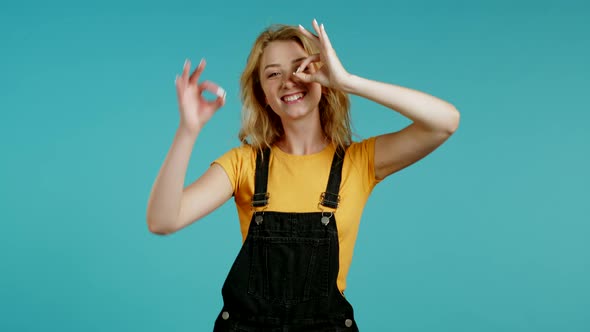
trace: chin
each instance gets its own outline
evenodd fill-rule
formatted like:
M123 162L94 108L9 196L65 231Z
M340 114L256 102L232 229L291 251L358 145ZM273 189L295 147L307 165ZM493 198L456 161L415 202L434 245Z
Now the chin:
M287 118L293 120L297 120L307 118L313 115L314 111L306 108L300 108L296 109L283 109L282 114Z

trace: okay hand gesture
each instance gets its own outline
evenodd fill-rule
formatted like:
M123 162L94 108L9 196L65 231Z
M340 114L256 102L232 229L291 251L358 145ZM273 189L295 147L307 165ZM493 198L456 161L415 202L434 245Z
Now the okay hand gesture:
M189 75L191 63L188 59L184 65L181 76L177 76L175 82L178 100L180 115L180 127L192 134L198 133L216 111L225 104L225 91L215 83L207 81L198 84L199 78L205 67L206 63L203 59L193 73ZM207 100L203 95L204 90L217 95L216 99L212 101Z
M315 19L312 22L313 27L317 34L317 36L313 34L300 25L301 32L314 42L319 50L319 53L311 55L303 61L297 70L293 75L304 82L317 82L324 86L341 90L345 90L346 85L351 76L343 67L334 50L329 39L323 24L319 25ZM310 64L310 63L318 62L322 64L319 70L310 74L304 73L303 70Z

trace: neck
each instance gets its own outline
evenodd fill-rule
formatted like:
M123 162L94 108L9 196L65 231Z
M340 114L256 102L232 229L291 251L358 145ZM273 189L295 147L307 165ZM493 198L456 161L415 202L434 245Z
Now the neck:
M287 123L283 122L284 135L276 141L276 145L283 151L290 154L299 155L304 155L317 153L323 150L329 142L325 136L321 127L319 118L315 121L304 123L297 123L291 122Z

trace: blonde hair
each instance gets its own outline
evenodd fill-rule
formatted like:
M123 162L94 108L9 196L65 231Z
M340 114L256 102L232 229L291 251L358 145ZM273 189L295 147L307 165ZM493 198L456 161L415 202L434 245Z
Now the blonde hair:
M238 137L242 143L251 145L255 149L260 150L271 145L285 133L280 119L266 104L265 97L260 81L260 62L265 49L272 41L286 41L293 40L303 47L306 52L311 55L319 52L314 44L296 27L284 25L272 25L260 34L253 45L240 81L241 99L243 104L242 115L242 125ZM322 95L319 103L320 119L324 134L336 148L345 148L351 144L350 111L350 102L347 94L339 90L322 87Z

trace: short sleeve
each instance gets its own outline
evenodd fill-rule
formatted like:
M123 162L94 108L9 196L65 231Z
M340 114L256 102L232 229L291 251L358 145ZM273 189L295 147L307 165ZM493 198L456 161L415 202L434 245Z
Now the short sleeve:
M376 138L372 137L359 142L356 142L351 145L347 151L347 155L351 160L352 165L362 175L364 183L367 189L371 190L375 185L382 180L376 178L375 167L375 144Z
M214 161L212 164L216 163L222 167L226 173L231 183L234 196L238 191L244 179L244 173L249 174L251 170L253 162L253 149L249 146L242 146L231 149Z

